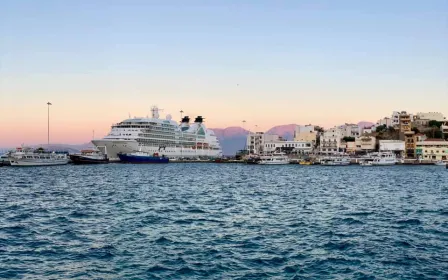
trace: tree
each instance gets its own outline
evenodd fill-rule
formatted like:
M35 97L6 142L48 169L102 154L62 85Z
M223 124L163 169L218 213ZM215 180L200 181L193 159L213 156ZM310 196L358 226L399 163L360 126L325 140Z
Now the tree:
M377 127L376 130L377 133L383 132L387 130L387 126L385 125L381 125Z
M390 126L389 125L388 130L389 132L394 133L396 131L394 127Z
M431 120L431 122L430 120L428 124L430 128L431 127L435 127L440 128L443 123L444 122L439 122L435 120Z
M411 129L411 130L415 132L416 134L420 133L420 130L418 128L414 127Z

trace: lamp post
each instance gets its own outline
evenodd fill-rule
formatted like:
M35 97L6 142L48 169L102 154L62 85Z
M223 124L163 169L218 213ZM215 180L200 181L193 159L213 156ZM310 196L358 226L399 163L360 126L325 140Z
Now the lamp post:
M47 108L48 106L47 114L48 112L47 128L47 143L49 149L50 135L50 106L53 104L49 102L47 102Z

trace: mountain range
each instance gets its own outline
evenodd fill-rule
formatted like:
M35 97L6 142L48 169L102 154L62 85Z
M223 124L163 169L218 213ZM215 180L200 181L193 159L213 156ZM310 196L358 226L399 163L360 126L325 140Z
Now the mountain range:
M245 128L234 126L236 127L218 128L211 128L214 132L218 139L222 147L223 155L228 156L234 156L237 151L240 150L245 149L246 143L246 139L249 131L244 129ZM295 124L289 124L285 125L281 125L275 126L265 132L267 134L276 134L287 140L292 140L294 136L295 127L298 125ZM78 152L79 150L87 148L93 146L89 143L84 143L86 144L76 145L52 144L50 147L51 150L65 150L71 152ZM373 125L373 123L363 121L358 123L359 126L364 127L369 127ZM35 147L41 146L46 148L46 145L35 145Z

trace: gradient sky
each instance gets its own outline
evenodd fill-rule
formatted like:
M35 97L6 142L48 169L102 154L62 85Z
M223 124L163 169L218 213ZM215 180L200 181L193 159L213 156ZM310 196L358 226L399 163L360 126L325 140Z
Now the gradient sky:
M91 139L93 129L99 138L108 132L112 123L120 121L128 116L144 116L149 114L151 105L155 104L164 109L162 116L170 113L179 120L181 109L191 116L204 115L208 127L240 126L243 119L247 121L246 128L269 129L272 125L295 123L329 126L346 122L375 121L395 110L448 112L448 0L317 1L283 0L169 0L151 1L115 0L40 1L2 0L0 6L0 147L46 142L47 110L46 102L51 100L51 143L84 143Z

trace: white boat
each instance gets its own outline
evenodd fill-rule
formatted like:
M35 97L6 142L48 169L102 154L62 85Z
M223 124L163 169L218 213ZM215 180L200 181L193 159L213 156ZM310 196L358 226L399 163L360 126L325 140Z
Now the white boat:
M286 155L285 153L277 152L278 153L274 153L271 155L267 155L261 156L259 162L258 160L258 164L265 165L280 165L289 164L290 160L289 159Z
M325 157L327 158L323 158L320 160L320 164L324 166L345 166L350 165L350 158L346 157Z
M68 163L69 159L66 153L47 152L41 148L36 150L29 148L25 148L21 147L16 149L16 151L9 153L9 159L11 166L42 166L63 165Z
M434 163L436 166L446 166L447 164L447 163L441 160L438 161Z
M378 166L383 166L394 165L397 163L397 159L394 153L388 152L380 152L373 157L373 165Z
M127 119L119 123L113 125L109 134L102 139L93 140L92 143L100 150L108 156L109 160L114 161L119 160L118 153L131 153L139 150L150 154L157 153L162 154L171 159L178 158L215 158L222 157L222 150L219 142L213 131L206 128L203 122L204 118L201 115L195 118L194 123L190 124L190 118L187 116L183 117L180 124L172 120L170 114L164 119L159 118L159 110L155 105L152 109L152 117L133 118Z
M361 166L373 166L373 161L369 161L365 160L364 161L360 161L359 164Z
M0 166L3 166L10 165L9 157L9 153L10 152L6 153L0 156Z
M81 150L81 153L77 154L73 154L69 155L71 161L75 164L94 164L107 163L110 161L109 160L105 154L104 154L100 151L96 149L88 149L84 150Z

